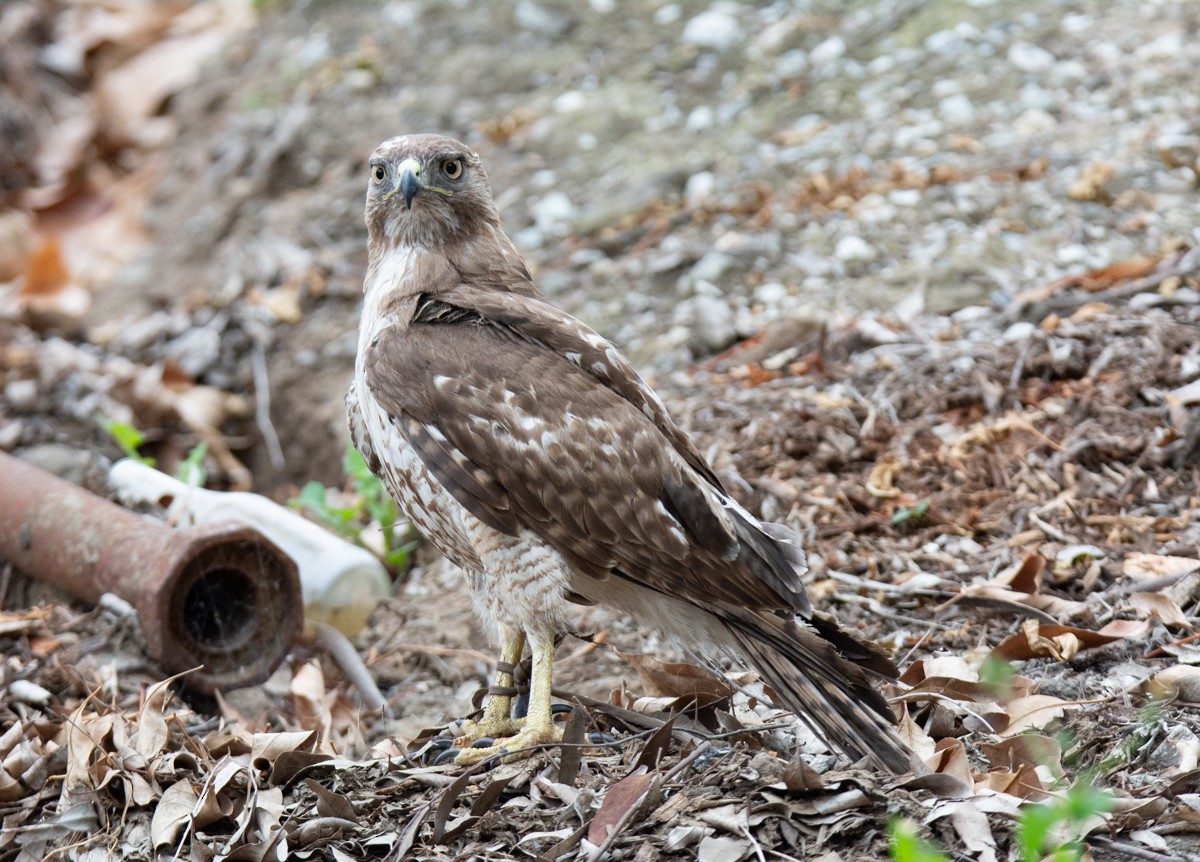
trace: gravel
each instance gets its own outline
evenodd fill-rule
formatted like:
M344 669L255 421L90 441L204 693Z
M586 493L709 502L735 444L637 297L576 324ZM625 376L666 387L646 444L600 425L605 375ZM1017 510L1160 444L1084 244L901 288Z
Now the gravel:
M437 130L466 139L484 155L507 229L553 300L616 341L643 370L661 380L764 328L789 320L820 320L836 326L867 311L890 315L916 295L927 312L1008 305L1015 294L1137 256L1162 254L1185 242L1200 219L1200 89L1195 86L1200 51L1200 3L1091 0L938 3L903 0L866 4L835 0L764 4L519 0L490 4L392 0L380 8L310 2L266 5L259 25L170 106L181 126L149 220L154 246L95 301L94 320L109 327L156 310L219 306L241 321L279 287L300 285L298 323L274 326L268 352L276 424L340 427L340 391L350 371L350 345L357 320L365 243L361 219L364 158L380 139L406 131ZM139 359L168 357L212 380L252 388L245 361L217 368L209 335L180 340L176 325L132 355Z

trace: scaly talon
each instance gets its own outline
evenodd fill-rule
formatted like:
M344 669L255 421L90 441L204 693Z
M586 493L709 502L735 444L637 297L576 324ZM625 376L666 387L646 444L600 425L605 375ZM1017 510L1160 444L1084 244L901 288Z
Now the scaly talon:
M562 742L563 728L554 722L551 704L551 677L554 643L553 634L531 633L531 649L533 661L528 715L523 719L514 720L520 725L516 733L499 735L490 747L464 749L454 760L459 765L473 764L503 754L506 761L520 759L522 749ZM493 706L490 699L481 725L489 721L487 711ZM499 716L493 716L492 721L498 723ZM508 654L503 659L508 662Z
M473 747L462 750L453 761L459 765L471 765L495 756L509 755L503 758L505 762L521 759L525 754L524 750L542 745L560 743L564 732L560 726L553 724L545 728L526 727L513 736L495 740L492 745L485 747Z

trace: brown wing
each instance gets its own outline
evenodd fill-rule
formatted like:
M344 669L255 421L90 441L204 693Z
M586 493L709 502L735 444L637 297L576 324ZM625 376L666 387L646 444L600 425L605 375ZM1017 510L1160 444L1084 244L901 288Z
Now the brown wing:
M695 450L668 418L660 402L609 344L572 318L533 299L535 326L509 310L501 321L491 316L491 307L468 307L462 292L455 303L419 301L413 324L383 332L366 355L368 386L431 471L465 508L494 528L514 536L521 526L531 529L565 555L582 574L603 578L616 571L653 589L701 604L724 602L746 607L809 611L797 574L781 548L726 498Z

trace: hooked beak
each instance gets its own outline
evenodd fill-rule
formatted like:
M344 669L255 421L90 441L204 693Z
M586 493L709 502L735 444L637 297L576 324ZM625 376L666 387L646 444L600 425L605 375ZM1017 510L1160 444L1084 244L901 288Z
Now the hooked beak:
M412 200L424 186L420 181L421 165L416 159L407 158L397 167L398 181L397 185L386 195L385 201L398 191L403 197L407 208L411 210Z

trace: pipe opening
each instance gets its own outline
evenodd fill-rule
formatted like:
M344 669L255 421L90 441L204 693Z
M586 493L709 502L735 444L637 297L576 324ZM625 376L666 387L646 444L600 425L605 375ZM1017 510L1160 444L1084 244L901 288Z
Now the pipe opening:
M235 650L253 636L257 628L255 606L258 597L254 582L243 572L236 568L219 567L207 570L194 581L187 591L183 605L183 622L189 636L198 647L206 652Z

